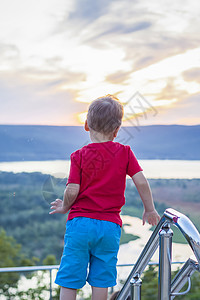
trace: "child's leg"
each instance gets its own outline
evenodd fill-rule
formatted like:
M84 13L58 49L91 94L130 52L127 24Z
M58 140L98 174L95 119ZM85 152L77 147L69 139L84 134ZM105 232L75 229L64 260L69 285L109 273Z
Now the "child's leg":
M92 300L107 300L108 292L108 288L102 288L96 287L92 287Z
M76 298L76 294L77 290L75 289L71 289L63 287L61 287L60 292L60 300L75 300Z

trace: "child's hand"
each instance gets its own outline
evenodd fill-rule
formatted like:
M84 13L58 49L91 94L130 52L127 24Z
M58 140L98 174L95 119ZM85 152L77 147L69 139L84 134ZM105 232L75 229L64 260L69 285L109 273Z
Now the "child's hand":
M63 207L63 201L60 199L56 199L55 201L51 202L52 207L51 205L50 209L52 209L51 213L50 211L49 214L53 214L57 213L64 214L66 213L66 208Z
M157 225L160 220L160 216L158 214L156 210L155 210L148 212L147 213L144 209L143 218L143 225L144 225L146 221L151 225L153 225L151 226Z

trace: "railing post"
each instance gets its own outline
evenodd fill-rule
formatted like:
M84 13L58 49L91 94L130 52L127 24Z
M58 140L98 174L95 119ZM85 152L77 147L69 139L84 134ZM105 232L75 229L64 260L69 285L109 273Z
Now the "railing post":
M158 300L170 300L171 288L171 260L172 244L172 240L173 232L170 228L170 223L169 225L168 223L164 225L159 233L159 269L158 290Z
M50 287L49 291L50 293L49 300L52 300L52 269L48 270L50 271Z
M141 300L141 290L142 280L137 276L138 277L133 277L130 282L131 286L131 300Z
M142 252L133 268L128 277L124 285L116 299L117 300L123 300L127 298L127 297L130 293L130 282L133 277L135 277L135 274L139 274L139 276L140 276L145 268L148 264L151 258L155 252L158 247L159 243L159 234L158 236L159 231L163 225L167 222L164 216L163 216L155 229L152 234Z

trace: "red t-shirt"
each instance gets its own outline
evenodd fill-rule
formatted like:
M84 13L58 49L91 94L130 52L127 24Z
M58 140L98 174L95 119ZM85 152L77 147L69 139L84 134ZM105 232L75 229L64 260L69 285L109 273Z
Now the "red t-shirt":
M110 221L118 224L122 227L122 222L120 216L121 208L125 203L125 199L124 195L126 182L126 177L127 173L131 177L142 170L134 154L129 146L126 146L116 142L108 141L109 142L97 143L92 143L87 145L71 154L71 164L69 176L67 184L72 183L80 184L80 191L75 201L72 206L68 216L68 220L72 219L75 217L85 217L102 220Z

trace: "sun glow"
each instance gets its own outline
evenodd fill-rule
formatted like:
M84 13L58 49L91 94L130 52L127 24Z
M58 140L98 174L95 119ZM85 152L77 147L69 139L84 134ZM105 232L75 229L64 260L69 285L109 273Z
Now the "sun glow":
M147 99L151 106L157 108L162 107L168 109L174 106L182 97L195 94L200 90L200 84L193 81L188 82L183 79L182 74L185 70L191 69L194 67L200 66L200 48L191 50L182 54L165 59L146 68L132 73L127 80L125 84L119 84L115 85L98 79L105 77L106 71L100 70L102 76L92 77L89 76L87 81L80 85L80 92L77 100L81 102L89 102L100 96L106 95L108 92L117 95L122 103L125 104L125 116L128 115L130 119L130 108L126 104L132 95L138 91ZM83 124L86 118L86 111L77 115L80 123ZM136 106L132 114L132 118L141 113L141 108ZM147 107L144 106L144 112L150 109L147 104ZM126 120L127 116L123 119ZM101 65L98 67L101 69Z
M87 119L87 112L82 112L84 113L78 113L76 116L78 120L79 124L84 124L86 119Z
M144 112L149 110L150 106L162 112L156 121L163 124L171 118L173 109L174 115L173 124L181 120L200 123L198 116L199 104L197 96L200 90L200 48L198 44L199 13L198 8L198 2L186 0L183 6L181 0L177 0L170 5L156 1L138 1L129 5L128 1L99 2L98 10L95 1L89 0L82 9L77 1L53 0L35 1L17 0L8 0L2 3L0 13L0 26L5 29L0 32L0 72L0 97L2 101L2 108L0 112L0 120L1 124L8 123L44 124L73 125L83 124L86 117L87 104L98 97L113 93L127 108L127 102L138 92L146 99L149 105L144 106ZM136 103L134 110L133 117L141 114L141 106ZM181 112L181 118L179 114L179 108L185 108ZM165 112L169 117L163 120Z

